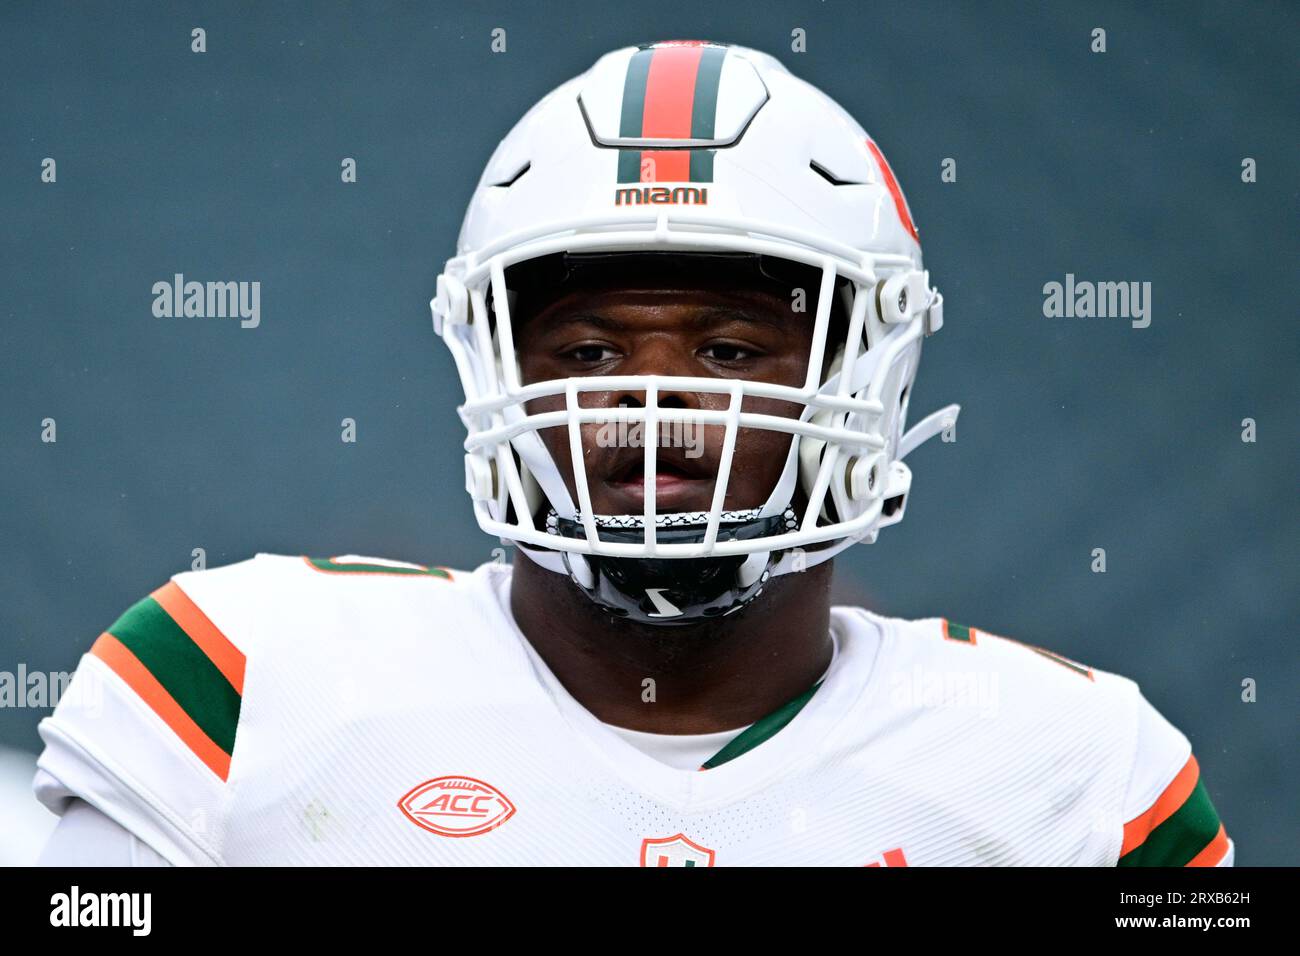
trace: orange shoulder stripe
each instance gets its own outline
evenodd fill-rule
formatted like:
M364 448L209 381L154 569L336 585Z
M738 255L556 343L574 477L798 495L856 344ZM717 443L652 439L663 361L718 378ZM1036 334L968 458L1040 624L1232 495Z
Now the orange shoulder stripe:
M1148 835L1179 809L1192 793L1199 778L1199 767L1194 755L1189 755L1187 762L1156 800L1146 811L1124 825L1123 840L1120 857L1146 842Z
M206 765L224 781L228 778L231 758L189 717L176 701L133 653L113 635L105 632L95 642L89 652L103 661L157 714Z
M173 582L169 582L151 595L163 609L206 655L226 678L242 697L246 658L213 623L199 607Z
M1214 839L1191 860L1184 866L1189 867L1214 867L1224 858L1228 849L1228 838L1223 824L1221 823L1217 834Z

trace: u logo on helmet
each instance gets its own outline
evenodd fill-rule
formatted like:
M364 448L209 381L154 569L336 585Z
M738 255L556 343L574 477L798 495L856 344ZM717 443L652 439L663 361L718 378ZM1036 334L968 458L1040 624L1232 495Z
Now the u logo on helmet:
M879 166L886 186L892 198L900 221L913 238L919 242L919 234L911 215L909 207L890 166L877 144L868 137L866 141L867 146Z

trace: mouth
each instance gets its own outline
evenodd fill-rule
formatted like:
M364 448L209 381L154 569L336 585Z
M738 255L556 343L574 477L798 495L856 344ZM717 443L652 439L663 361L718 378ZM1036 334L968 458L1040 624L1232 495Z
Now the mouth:
M680 511L707 510L711 504L714 477L691 464L661 458L657 461L654 481L656 505L658 511L676 510ZM610 503L614 513L643 511L645 498L645 476L644 455L638 454L616 467L604 481L614 500Z

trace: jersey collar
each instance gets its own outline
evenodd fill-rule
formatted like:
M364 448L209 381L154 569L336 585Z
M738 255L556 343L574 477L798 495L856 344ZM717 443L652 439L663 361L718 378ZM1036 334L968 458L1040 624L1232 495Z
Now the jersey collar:
M698 811L733 802L801 764L814 760L840 727L877 689L882 680L878 659L888 635L873 618L854 608L832 607L830 628L838 650L825 677L813 688L754 725L716 755L709 770L682 770L664 764L627 742L584 707L563 686L518 627L510 610L510 566L494 565L490 580L502 626L515 638L524 651L537 678L565 722L596 759L633 789L681 811Z

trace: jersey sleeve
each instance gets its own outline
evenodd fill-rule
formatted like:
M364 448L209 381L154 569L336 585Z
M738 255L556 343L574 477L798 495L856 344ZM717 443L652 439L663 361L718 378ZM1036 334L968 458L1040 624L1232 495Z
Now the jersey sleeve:
M219 865L229 781L243 691L245 657L178 583L209 572L192 572L179 576L127 610L83 655L74 676L52 715L41 722L37 729L45 745L34 782L37 798L60 817L80 798L132 834L172 865Z
M1234 847L1210 799L1188 739L1139 693L1137 712L1137 740L1134 759L1123 804L1123 839L1117 866L1233 866Z
M48 839L37 862L37 866L58 867L114 866L129 867L166 867L169 863L129 831L81 799L72 799L55 829Z

